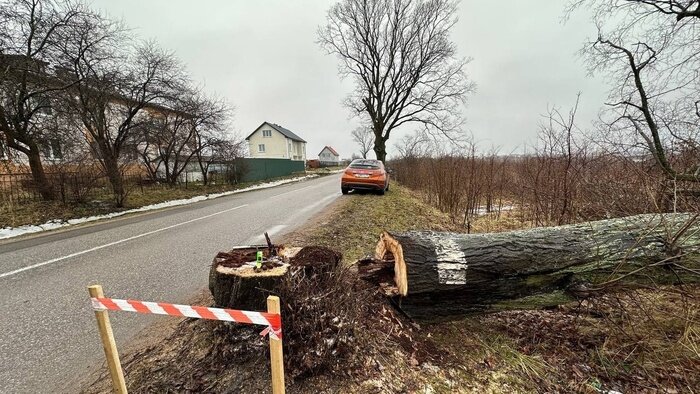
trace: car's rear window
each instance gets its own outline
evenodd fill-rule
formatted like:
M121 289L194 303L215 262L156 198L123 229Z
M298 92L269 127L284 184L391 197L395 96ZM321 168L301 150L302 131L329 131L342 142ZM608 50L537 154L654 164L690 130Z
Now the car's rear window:
M380 166L378 161L374 160L360 160L358 161L354 161L350 164L349 168L362 169L380 169Z

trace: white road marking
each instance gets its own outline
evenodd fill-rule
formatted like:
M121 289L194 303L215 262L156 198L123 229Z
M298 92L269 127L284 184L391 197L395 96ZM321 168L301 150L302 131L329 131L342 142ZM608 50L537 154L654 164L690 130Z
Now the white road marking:
M260 235L253 237L249 238L246 242L246 244L251 245L265 243L266 241L264 237L264 235ZM283 229L289 226L288 225L280 224L279 224L278 225L272 226L267 232L269 236L273 236L273 235L278 233Z
M242 205L190 220L144 233L112 242L74 253L24 267L11 271L0 274L0 279L6 277L12 276L22 272L30 270L78 256L98 250L123 243L146 236L164 231L204 219L228 212L248 206L248 204Z
M326 203L330 200L338 197L342 193L334 193L323 198L303 208L296 211L290 216L287 219L288 222L294 222L296 218L305 213L309 211L318 207L318 206ZM249 245L262 244L266 242L264 235L258 235L248 239L245 243ZM284 224L280 224L273 226L267 231L269 236L279 233L283 229L289 226Z
M280 197L290 193L301 191L313 187L318 186L316 185L311 185L301 188L292 190L282 193L269 197L270 199Z
M303 208L295 212L295 216L297 216L313 209L317 207L322 204L325 204L327 201L338 197L342 193L334 193L319 200L314 203Z

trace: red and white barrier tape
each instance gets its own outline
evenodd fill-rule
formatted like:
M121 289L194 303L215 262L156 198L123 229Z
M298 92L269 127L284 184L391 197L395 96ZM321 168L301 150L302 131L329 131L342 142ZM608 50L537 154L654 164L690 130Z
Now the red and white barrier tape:
M267 328L261 332L261 336L269 335L274 339L280 339L282 334L281 329L281 318L279 314L218 308L151 302L106 298L91 298L93 308L97 310L107 310L135 312L149 314L154 314L205 319L227 321L248 324L253 324L267 326Z

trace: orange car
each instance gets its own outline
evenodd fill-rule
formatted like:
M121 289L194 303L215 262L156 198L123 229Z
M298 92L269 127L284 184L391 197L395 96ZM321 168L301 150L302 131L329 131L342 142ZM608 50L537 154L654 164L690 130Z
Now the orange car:
M375 191L382 195L389 190L389 175L381 161L368 159L357 159L352 161L348 167L344 171L341 182L341 190L343 194L347 194L351 190L370 190Z

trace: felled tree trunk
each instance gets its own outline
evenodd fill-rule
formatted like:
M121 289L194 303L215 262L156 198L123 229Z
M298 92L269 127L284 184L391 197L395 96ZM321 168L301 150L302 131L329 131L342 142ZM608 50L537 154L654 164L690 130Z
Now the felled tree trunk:
M700 281L700 221L691 214L668 214L664 215L643 215L571 225L489 234L462 234L419 231L400 234L383 233L376 248L375 261L359 265L365 276L386 277L386 270L393 268L393 298L401 310L414 320L431 321L449 320L473 313L515 309L526 309L558 305L587 296L613 285L635 286Z
M245 246L236 248L228 252L220 252L214 259L210 270L209 283L209 288L217 307L241 310L257 311L266 309L266 298L270 295L279 295L280 288L289 275L301 277L333 271L340 262L342 257L339 253L323 247L310 246L302 248L274 247L276 257L272 255L267 246ZM264 261L261 269L255 269L256 254L258 250L263 251Z

